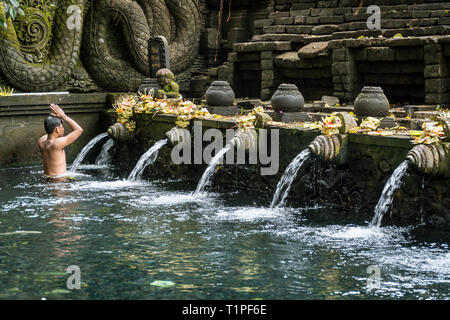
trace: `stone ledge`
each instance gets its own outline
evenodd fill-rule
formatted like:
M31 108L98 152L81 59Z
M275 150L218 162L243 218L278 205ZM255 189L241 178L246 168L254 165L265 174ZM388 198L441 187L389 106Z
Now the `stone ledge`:
M291 42L287 41L263 41L259 42L252 42L238 43L233 45L234 52L240 52L238 53L247 52L270 51L287 51L292 50Z
M408 136L403 137L401 136L373 136L362 134L349 134L349 144L360 144L376 146L383 146L391 148L397 148L410 150L415 145L411 142L412 138Z

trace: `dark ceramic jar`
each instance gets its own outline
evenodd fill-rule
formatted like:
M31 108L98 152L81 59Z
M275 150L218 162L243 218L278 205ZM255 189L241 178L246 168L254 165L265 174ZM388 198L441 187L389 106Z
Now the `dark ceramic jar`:
M281 84L277 90L274 94L271 99L271 104L273 108L276 112L300 112L304 105L304 98L300 92L295 84Z
M235 98L235 94L228 82L224 81L214 81L208 89L206 93L206 102L208 106L215 107L220 107L233 106Z
M390 106L389 102L383 91L380 87L376 87L364 86L361 92L355 100L354 107L355 114L359 116L385 117L389 114L389 110Z

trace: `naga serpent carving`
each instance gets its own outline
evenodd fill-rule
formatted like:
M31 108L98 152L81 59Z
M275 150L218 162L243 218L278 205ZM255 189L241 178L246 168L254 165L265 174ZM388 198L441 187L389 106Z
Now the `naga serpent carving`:
M64 86L76 67L80 64L80 60L95 84L106 90L113 91L134 91L149 74L149 66L147 42L150 36L161 35L167 38L169 45L171 68L175 75L184 72L190 68L197 56L202 25L201 14L201 0L58 0L20 0L21 5L25 12L25 17L19 17L13 22L9 21L7 29L0 28L0 77L9 85L21 91L54 91ZM0 0L0 16L4 16L4 10Z

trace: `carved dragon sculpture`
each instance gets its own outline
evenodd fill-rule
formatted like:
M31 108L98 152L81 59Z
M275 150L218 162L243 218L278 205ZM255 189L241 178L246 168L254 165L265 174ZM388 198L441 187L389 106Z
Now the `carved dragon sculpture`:
M115 91L136 90L145 77L149 77L149 68L147 42L151 35L161 35L166 37L169 42L171 69L177 74L184 72L192 65L197 55L202 24L200 7L202 0L67 0L21 0L21 5L25 12L25 17L20 17L13 22L9 21L7 29L0 28L0 76L8 85L23 91L51 91L59 89L65 84L80 60L95 83L106 90ZM0 0L0 15L4 17L4 9Z

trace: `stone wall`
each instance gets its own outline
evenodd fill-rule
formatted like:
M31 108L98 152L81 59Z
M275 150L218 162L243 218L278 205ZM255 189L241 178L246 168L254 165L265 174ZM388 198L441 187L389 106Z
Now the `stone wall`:
M81 125L84 131L81 137L71 145L66 148L67 163L71 163L84 146L94 137L102 132L105 132L105 126L103 123L103 115L106 104L106 94L102 93L93 93L91 94L58 94L35 96L20 96L0 97L0 166L11 166L34 165L42 162L40 153L37 142L40 137L46 134L44 127L44 120L50 114L49 105L52 103L58 103L68 115ZM70 128L65 124L66 133L70 132Z

